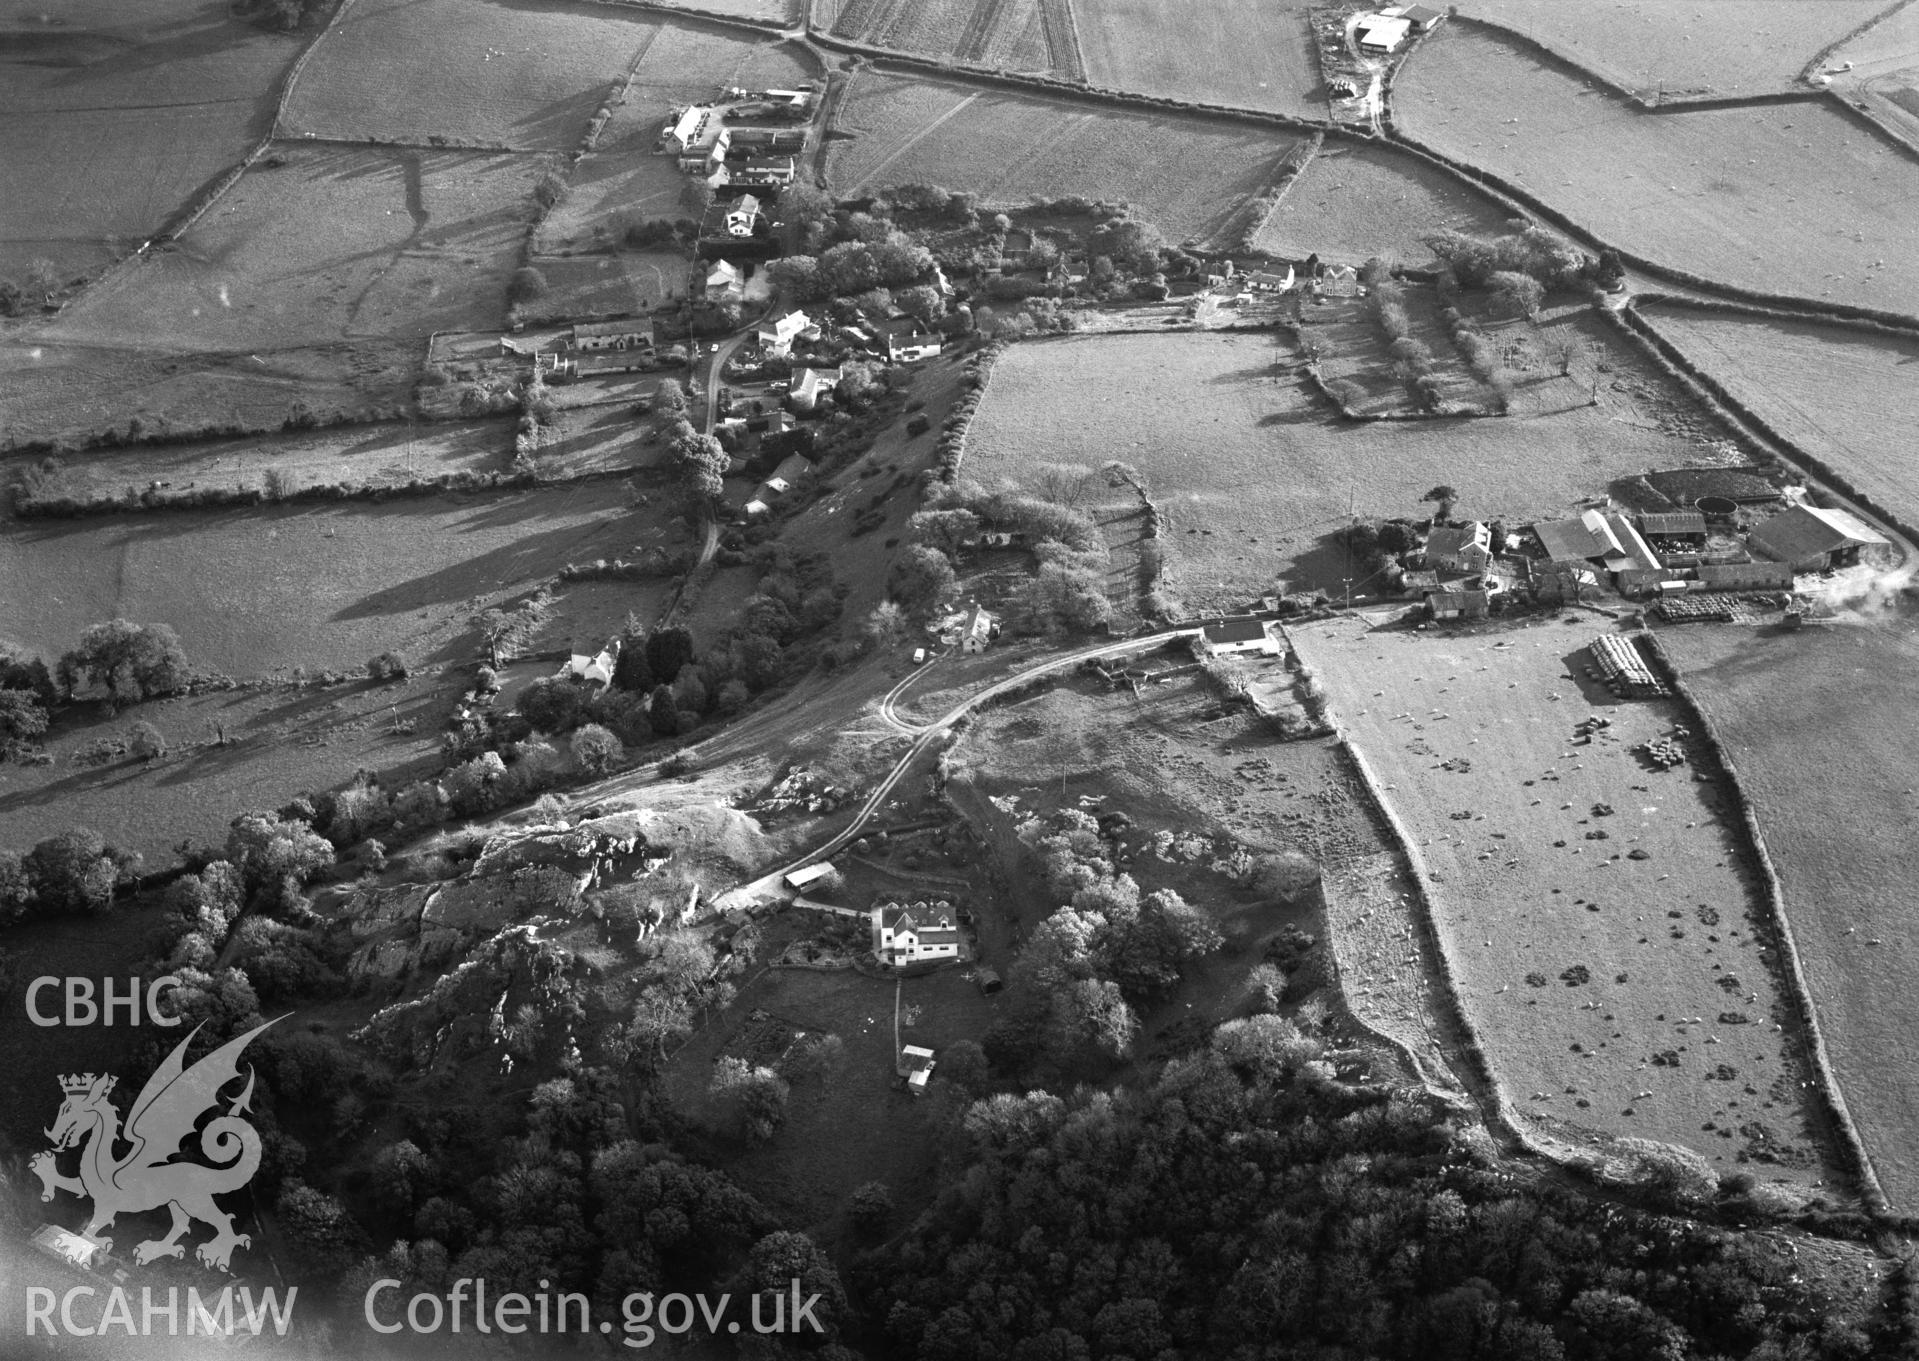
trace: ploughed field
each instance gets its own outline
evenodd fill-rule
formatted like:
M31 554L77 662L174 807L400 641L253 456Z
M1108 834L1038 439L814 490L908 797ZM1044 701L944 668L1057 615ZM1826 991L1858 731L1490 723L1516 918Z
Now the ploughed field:
M1293 141L1266 129L1211 120L1122 111L866 70L853 77L835 120L836 130L852 137L831 143L826 169L832 192L843 197L893 184L925 183L977 194L990 205L1017 205L1034 199L1073 196L1131 203L1136 216L1159 227L1169 242L1208 241L1242 218L1242 205L1272 185Z
M1050 73L1073 80L1080 75L1080 58L1074 38L1074 7L1065 0L845 0L831 26L834 35L848 40L961 64L1021 72Z
M1807 453L1820 460L1907 525L1919 525L1919 454L1911 435L1919 420L1919 387L1912 377L1919 362L1919 341L1843 327L1642 303L1639 314L1725 389Z
M252 168L181 240L113 273L34 334L47 339L170 349L246 351L348 338L419 337L421 344L432 331L498 326L533 202L533 185L556 159L542 156L281 144Z
M1605 91L1567 66L1468 28L1443 25L1406 62L1393 89L1394 121L1410 137L1468 164L1499 174L1605 241L1654 261L1719 282L1772 293L1919 315L1919 163L1824 103L1647 113Z
M1461 0L1460 13L1512 28L1625 89L1670 99L1761 94L1797 88L1800 71L1826 46L1887 9L1879 0L1715 0L1710 4L1690 4L1680 0L1597 0L1571 5L1558 0Z
M1358 576L1333 534L1357 514L1383 517L1420 514L1422 495L1441 482L1460 488L1464 513L1498 514L1513 522L1561 513L1618 477L1697 459L1700 446L1650 427L1634 393L1609 393L1601 406L1577 405L1543 416L1357 424L1338 419L1298 372L1300 357L1281 333L1182 332L1064 337L1018 344L999 359L966 439L962 477L1025 480L1036 463L1125 461L1138 469L1165 517L1170 587L1192 608L1233 604L1273 590L1276 580L1294 589L1338 591L1345 576ZM1378 588L1359 578L1353 589L1362 594ZM1567 380L1552 377L1539 382L1563 389Z
M1314 622L1290 630L1296 651L1331 694L1339 723L1374 771L1430 876L1434 919L1466 1012L1476 1025L1493 1070L1519 1111L1550 1133L1645 1137L1695 1148L1720 1168L1810 1184L1832 1176L1823 1135L1801 1082L1810 1076L1755 887L1742 862L1739 815L1728 788L1696 781L1694 764L1657 772L1632 752L1636 744L1668 734L1683 712L1672 702L1621 702L1580 675L1595 622L1582 614L1575 629L1549 618L1464 634L1379 628L1363 617ZM1577 742L1575 726L1594 716L1611 721L1588 745ZM1362 974L1345 986L1364 989L1377 981Z
M1911 1042L1919 1017L1912 980L1919 967L1919 943L1911 929L1912 890L1918 865L1911 830L1919 818L1919 729L1912 720L1912 681L1919 664L1919 637L1910 618L1890 614L1828 627L1760 635L1745 629L1704 625L1664 630L1661 640L1717 727L1755 809L1784 891L1786 906L1835 1074L1881 1184L1898 1214L1919 1212L1919 1061Z

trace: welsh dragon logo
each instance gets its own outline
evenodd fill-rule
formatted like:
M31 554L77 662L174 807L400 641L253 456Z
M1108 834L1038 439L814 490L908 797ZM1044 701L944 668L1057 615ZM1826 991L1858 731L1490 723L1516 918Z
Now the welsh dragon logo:
M229 1041L188 1068L184 1057L200 1026L178 1044L147 1081L122 1124L119 1112L109 1099L117 1079L110 1075L68 1075L60 1079L65 1098L52 1129L45 1131L53 1147L36 1155L30 1166L43 1183L42 1201L51 1200L58 1189L91 1199L94 1209L82 1233L109 1252L113 1241L99 1236L120 1214L138 1214L165 1206L173 1218L168 1235L139 1243L133 1259L143 1265L161 1257L181 1258L185 1252L180 1240L196 1219L214 1228L214 1236L196 1249L197 1259L209 1267L228 1272L233 1249L250 1246L250 1236L234 1233L232 1217L220 1209L213 1198L244 1186L255 1173L261 1158L261 1136L241 1115L249 1110L255 1078L249 1065L245 1089L200 1132L200 1152L215 1165L171 1161L204 1114L219 1107L221 1089L239 1077L238 1058L248 1043L274 1022L269 1021ZM59 1155L79 1147L79 1177L59 1173Z

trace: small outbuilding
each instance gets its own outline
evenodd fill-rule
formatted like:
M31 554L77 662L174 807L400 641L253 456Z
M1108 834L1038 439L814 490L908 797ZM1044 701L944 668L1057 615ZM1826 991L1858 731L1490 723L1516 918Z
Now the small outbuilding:
M1426 605L1434 620L1450 620L1484 618L1489 614L1490 593L1480 589L1432 590L1425 597Z
M787 887L798 893L805 892L836 873L835 867L829 862L819 862L790 872L782 878Z
M907 1045L901 1048L896 1064L896 1073L904 1082L906 1090L916 1098L925 1094L936 1063L935 1051L921 1046Z

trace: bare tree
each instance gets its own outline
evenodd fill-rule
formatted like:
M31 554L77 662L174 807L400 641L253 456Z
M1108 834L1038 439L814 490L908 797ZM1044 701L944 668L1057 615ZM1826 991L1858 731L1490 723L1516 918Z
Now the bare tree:
M1569 378L1572 365L1584 351L1584 344L1577 335L1569 331L1549 331L1540 335L1540 349L1547 361L1556 365L1560 376Z
M1034 468L1033 483L1039 495L1046 500L1068 509L1076 509L1085 499L1093 486L1093 470L1086 465L1067 463L1043 463Z

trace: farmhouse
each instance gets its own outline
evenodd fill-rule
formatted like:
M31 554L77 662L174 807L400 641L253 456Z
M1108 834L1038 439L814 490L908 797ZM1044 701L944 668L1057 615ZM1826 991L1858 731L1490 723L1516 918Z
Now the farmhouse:
M1218 621L1204 625L1201 632L1202 648L1208 656L1248 653L1275 655L1281 651L1280 643L1273 637L1264 621L1249 618Z
M776 318L761 322L757 331L758 342L768 355L783 356L789 352L792 342L813 325L811 319L802 311L796 309Z
M1274 293L1283 293L1293 288L1296 278L1294 268L1289 263L1283 274L1269 271L1251 271L1239 276L1245 287L1255 292Z
M788 396L795 409L802 411L811 411L816 409L821 396L831 391L840 380L841 372L839 368L818 368L804 367L796 372Z
M1792 506L1753 528L1747 542L1774 560L1792 565L1796 571L1826 571L1884 558L1891 548L1889 540L1848 511L1801 505Z
M1424 603L1435 620L1446 620L1488 617L1490 597L1486 590L1462 589L1428 591Z
M874 325L873 329L881 342L886 358L893 363L910 362L937 356L941 353L942 340L939 335L923 330L916 319L904 316Z
M975 603L963 614L957 633L959 647L963 653L977 653L985 650L993 638L998 635L1000 626L997 618Z
M1438 526L1429 532L1424 549L1424 557L1430 567L1453 572L1482 573L1493 557L1489 525L1482 521L1473 521L1462 527Z
M1322 295L1337 297L1356 297L1360 287L1357 269L1349 265L1328 265L1322 267L1317 276L1315 286Z
M571 653L569 659L557 673L558 677L580 680L598 686L602 691L611 684L620 648L620 640L614 639L596 654Z
M577 324L571 330L571 347L577 351L622 350L652 346L652 321L640 318L629 318L605 322Z
M724 222L726 234L737 237L749 237L753 235L760 220L761 202L752 194L743 194L724 210Z
M942 902L919 902L909 905L890 903L875 906L869 913L872 951L881 963L897 967L926 961L957 958L960 953L960 933L952 919L949 904Z

